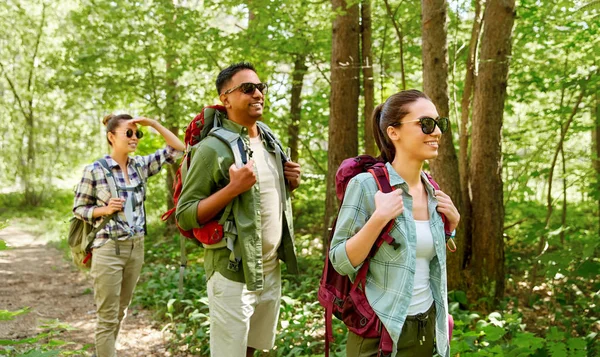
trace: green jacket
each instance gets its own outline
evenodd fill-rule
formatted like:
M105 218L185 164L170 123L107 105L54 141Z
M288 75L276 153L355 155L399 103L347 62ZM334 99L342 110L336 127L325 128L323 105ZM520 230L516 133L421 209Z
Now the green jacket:
M248 290L254 291L263 289L262 244L260 206L260 189L258 181L253 187L235 198L232 207L232 214L238 233L238 237L235 242L234 250L241 253L241 269L235 271L228 269L230 253L229 248L205 249L204 262L207 280L216 271L231 280L246 283ZM229 182L229 168L235 161L230 147L215 137L208 136L191 149L191 163L184 181L176 212L176 216L179 226L186 230L202 227L197 220L197 206L199 202L226 186ZM282 239L278 252L279 258L287 264L288 272L296 274L298 270L294 239L292 214L289 185L284 178L282 160L276 160L281 174L281 187L285 187L283 194L285 201L283 219ZM248 128L222 117L223 128L239 134L249 148ZM275 143L269 142L261 131L261 137L266 148L270 152L276 153ZM215 216L217 220L222 212ZM261 126L267 130L265 125Z

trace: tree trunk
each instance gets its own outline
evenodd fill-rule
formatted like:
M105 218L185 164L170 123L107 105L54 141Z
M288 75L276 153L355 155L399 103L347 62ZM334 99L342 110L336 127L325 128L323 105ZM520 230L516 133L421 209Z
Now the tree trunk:
M405 68L404 63L404 59L403 32L400 24L396 21L395 16L395 12L392 12L391 7L388 0L384 0L385 5L386 7L386 11L393 25L397 35L399 42L400 69L401 75L402 90L406 90ZM398 6L397 10L400 8Z
M40 202L43 191L41 187L36 190L35 180L36 170L36 140L37 142L36 132L34 110L34 93L35 71L37 58L42 36L44 32L46 3L42 3L42 9L41 20L39 26L32 56L28 75L26 95L27 101L27 109L21 108L25 119L27 150L27 154L26 167L24 167L25 203L32 206L37 206Z
M465 81L463 94L461 100L461 118L459 134L459 167L462 204L461 207L461 225L459 235L459 241L462 246L463 268L468 269L472 253L472 211L470 189L469 164L469 120L476 73L475 65L480 33L482 25L482 13L481 9L483 0L475 0L475 7L473 24L471 32L471 38L469 44L469 53L467 57L466 64Z
M364 135L363 139L364 153L373 156L377 156L377 149L375 144L371 118L374 108L374 80L372 54L372 37L371 0L362 0L361 5L361 43L362 59L364 110L363 108L364 128Z
M423 84L424 92L430 97L437 108L440 116L449 117L448 72L447 31L447 0L422 0L422 50L423 72ZM450 127L441 139L438 158L430 163L432 173L442 190L451 197L457 209L461 212L461 200L460 181L457 156L453 142L452 131ZM452 254L448 254L448 266L453 268L448 270L448 281L449 289L456 289L462 286L462 257L464 246L460 244L457 251ZM456 241L462 241L459 236Z
M306 54L297 54L295 59L292 77L291 102L290 113L291 122L288 128L288 145L290 149L290 154L292 162L298 162L299 135L299 131L301 120L301 96L304 77L308 68L305 63L306 59Z
M471 175L473 217L477 217L473 222L473 247L472 271L475 278L475 297L493 297L496 304L503 296L505 287L503 226L504 218L502 171L502 146L501 137L504 105L508 78L509 60L511 53L511 36L515 15L515 0L488 0L484 15L485 24L481 42L481 56L473 103L473 110Z
M596 174L596 189L599 194L600 192L600 87L595 94L595 105L594 110L595 118L594 141L595 150L594 151L596 154L594 160L594 167ZM598 200L598 233L600 236L600 197Z
M565 156L564 149L564 145L561 145L560 151L561 157L562 169L563 187L563 203L562 207L561 226L562 228L560 234L560 238L561 246L565 246L565 233L567 213L567 174Z
M327 250L328 231L337 208L338 202L335 192L335 174L340 163L346 158L356 156L358 151L358 110L359 88L359 13L358 4L347 7L346 0L332 0L333 11L345 10L344 15L339 14L333 19L332 32L331 80L330 112L328 146L328 164L325 217L324 224L324 249Z

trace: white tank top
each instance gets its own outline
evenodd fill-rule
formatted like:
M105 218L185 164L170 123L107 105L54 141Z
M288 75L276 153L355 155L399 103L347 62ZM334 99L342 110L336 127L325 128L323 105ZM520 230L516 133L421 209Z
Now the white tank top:
M414 282L412 298L408 310L408 315L414 315L425 312L430 308L434 300L430 286L430 271L429 266L436 253L435 252L434 243L429 221L423 221L415 220L417 241L416 246L416 268L414 278Z

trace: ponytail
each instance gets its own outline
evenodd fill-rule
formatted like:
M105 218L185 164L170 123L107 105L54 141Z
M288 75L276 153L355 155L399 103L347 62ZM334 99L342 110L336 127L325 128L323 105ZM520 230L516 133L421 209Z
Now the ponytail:
M382 113L385 103L381 103L375 108L373 112L372 119L373 131L375 142L381 153L379 158L385 162L392 162L395 154L395 149L389 140L387 135L387 131L382 128L381 121Z

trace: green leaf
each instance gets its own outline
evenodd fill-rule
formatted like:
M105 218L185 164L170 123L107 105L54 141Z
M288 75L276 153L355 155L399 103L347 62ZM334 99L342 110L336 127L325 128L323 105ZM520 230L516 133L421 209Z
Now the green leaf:
M548 351L552 357L567 357L567 352L565 344L561 342L557 342L559 343L552 343L548 345Z
M487 325L483 330L485 332L486 336L486 340L490 341L492 342L497 341L502 338L506 332L503 328L491 325Z
M0 310L0 321L8 321L13 320L16 316L28 313L30 310L29 306L24 308L16 311Z
M587 342L582 338L571 338L567 340L567 345L569 349L569 350L573 351L574 350L585 350L587 345Z
M18 355L17 357L43 357L58 356L60 353L60 351L48 351L32 350L34 351L30 351L25 354Z
M557 329L556 327L552 327L549 331L547 335L546 334L546 339L550 341L563 341L565 338L565 334Z
M468 305L467 296L465 292L463 291L458 290L454 292L454 297L456 301L463 305Z

